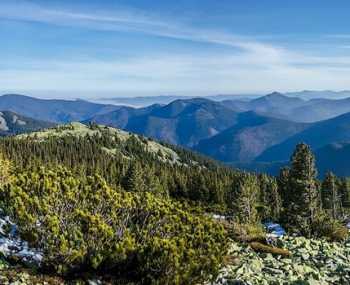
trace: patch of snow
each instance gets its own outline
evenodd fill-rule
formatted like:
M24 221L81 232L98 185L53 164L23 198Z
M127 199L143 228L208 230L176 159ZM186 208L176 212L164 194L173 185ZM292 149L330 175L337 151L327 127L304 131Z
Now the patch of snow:
M285 235L286 233L286 232L282 227L280 224L271 222L267 222L263 224L266 229L267 233L268 231L268 236L273 238L277 237L281 237Z
M13 223L8 216L2 217L0 215L0 252L6 257L15 257L19 258L22 262L36 265L40 265L43 258L43 254L39 250L31 248L28 243L20 238L16 224Z
M349 229L350 231L350 220L346 225L347 229Z
M212 217L213 219L220 220L226 220L226 216L215 214L213 214Z

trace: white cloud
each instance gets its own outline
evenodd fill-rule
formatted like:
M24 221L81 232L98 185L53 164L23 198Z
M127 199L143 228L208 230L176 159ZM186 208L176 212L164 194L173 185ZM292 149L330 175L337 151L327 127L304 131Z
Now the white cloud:
M213 57L180 55L176 56L161 55L151 58L126 59L117 61L52 62L48 61L23 63L22 70L10 69L0 71L0 86L4 89L10 89L14 86L20 86L32 89L51 90L85 90L105 92L115 91L131 93L139 95L152 93L156 95L166 94L201 95L238 92L256 92L277 90L284 91L290 91L307 88L314 89L348 89L348 75L350 71L350 63L346 66L331 67L321 66L296 66L280 64L267 65L262 61L257 61L249 55L241 56L217 56Z
M122 10L122 9L111 12L100 11L92 13L76 11L54 9L32 4L25 1L11 1L6 0L0 3L0 19L2 18L20 21L27 21L40 22L57 25L85 27L86 29L99 30L138 32L158 36L177 39L215 44L227 46L258 54L263 54L268 57L273 58L279 58L282 50L271 45L261 43L248 38L214 30L209 30L198 29L174 22L163 21L154 16L141 14L134 11Z
M179 23L161 20L157 17L127 10L89 13L85 11L61 10L34 5L24 1L4 1L0 5L0 17L20 21L34 21L57 25L85 27L85 29L135 32L164 37L232 47L232 53L223 55L215 51L204 54L177 54L173 56L161 54L151 57L139 56L132 59L124 59L105 61L99 61L92 58L88 61L62 62L33 60L21 63L21 67L0 70L0 85L2 89L13 90L15 85L23 89L60 90L90 90L130 92L140 95L146 92L155 94L176 93L186 94L195 93L199 95L205 94L241 92L257 92L277 90L288 91L303 89L349 89L350 56L317 56L298 52L245 37L235 35L221 31L196 28Z

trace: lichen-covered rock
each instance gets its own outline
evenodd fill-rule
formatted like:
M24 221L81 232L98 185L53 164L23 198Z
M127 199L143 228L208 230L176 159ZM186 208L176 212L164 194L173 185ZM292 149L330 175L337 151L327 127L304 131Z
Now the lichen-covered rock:
M239 262L227 265L222 271L217 281L210 285L247 284L310 284L314 285L329 284L350 284L350 239L343 243L333 243L322 240L310 239L302 237L283 237L278 240L278 246L283 248L291 253L291 257L284 257L264 252L256 252L247 244L232 243L229 253L232 258L236 257Z

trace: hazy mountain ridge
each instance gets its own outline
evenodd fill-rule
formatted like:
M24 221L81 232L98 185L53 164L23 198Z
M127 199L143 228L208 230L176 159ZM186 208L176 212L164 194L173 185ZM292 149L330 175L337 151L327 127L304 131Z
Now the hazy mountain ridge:
M111 103L109 104L126 105L132 107L138 108L147 106L155 104L161 104L165 105L179 99L184 100L188 100L200 97L198 96L193 96L183 95L185 96L177 95L163 95L159 96L146 96L128 97L106 98L97 98L93 100L104 104ZM206 99L215 101L234 100L241 100L245 101L262 96L257 94L218 94L220 95L203 96L201 97Z
M275 92L246 102L239 100L223 101L226 105L239 110L252 111L274 117L297 122L302 122L311 123L332 118L348 112L350 112L350 98L338 99L317 98L309 99L303 99L303 97L295 95L298 93L293 93L296 97L287 96L281 93Z
M92 101L94 101L105 104L111 104L124 105L136 107L143 107L154 104L168 104L175 100L182 99L192 99L200 96L178 95L161 95L159 96L144 96L128 97L96 98ZM341 99L350 97L350 91L346 90L341 91L321 90L303 90L303 91L280 93L288 97L294 97L305 100L317 99L321 98L328 99ZM246 102L263 96L263 94L220 94L216 95L202 96L204 98L215 101L241 101Z
M135 117L148 114L153 110L161 107L162 105L158 104L154 104L147 107L141 108L135 108L127 106L120 106L114 111L102 114L98 114L82 122L96 122L103 125L106 125L118 128L126 128L129 122L129 120Z
M297 97L301 98L306 100L323 98L326 99L342 99L350 97L350 90L335 91L329 90L304 90L302 91L292 92L288 92L284 93L286 96Z
M82 100L70 100L48 99L40 99L22 95L12 94L9 94L0 96L0 110L8 110L34 119L59 123L64 123L72 121L79 121L84 120L94 115L106 113L110 112L119 108L118 106L98 104Z

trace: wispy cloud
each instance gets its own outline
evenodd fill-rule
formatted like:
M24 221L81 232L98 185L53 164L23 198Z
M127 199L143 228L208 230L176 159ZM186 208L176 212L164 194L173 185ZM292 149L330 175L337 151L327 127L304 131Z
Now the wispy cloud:
M11 1L6 0L0 3L0 18L21 21L26 21L39 22L56 25L81 27L94 30L121 31L137 32L152 35L182 40L201 42L227 46L257 53L263 53L267 56L278 57L282 49L247 38L215 30L194 28L174 21L170 22L162 20L153 15L147 15L133 11L122 9L111 12L101 11L97 13L80 12L69 10L55 9L32 4L25 1Z
M92 12L65 8L56 9L48 6L40 6L24 1L13 1L1 0L0 5L0 19L37 22L53 25L77 27L93 30L140 33L153 36L218 45L232 48L232 53L223 55L215 51L208 54L177 54L172 56L161 54L146 57L142 55L129 59L113 59L102 61L96 59L69 61L35 60L21 62L21 67L13 67L0 70L0 86L4 89L11 89L15 86L23 86L29 89L53 89L100 90L104 91L117 90L138 93L146 92L163 93L183 93L196 92L202 94L237 92L255 92L275 89L283 91L299 89L346 89L350 88L347 74L350 72L350 56L315 56L259 41L253 38L236 35L216 29L201 29L171 20L165 20L160 17L126 9Z
M25 86L29 89L34 89L38 85L43 90L70 90L74 85L74 90L88 90L98 92L106 92L115 90L117 95L134 94L140 95L145 94L194 94L198 95L234 92L256 92L277 90L288 91L303 89L307 86L312 89L348 89L348 74L350 70L350 64L346 66L329 67L312 65L311 66L275 65L260 64L252 58L237 56L219 56L211 57L181 55L175 56L159 55L155 57L147 58L126 59L106 62L93 60L78 62L58 62L52 61L24 62L22 70L12 69L0 70L0 86L5 89L10 89L14 86Z

